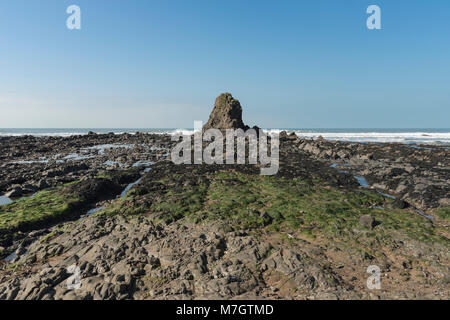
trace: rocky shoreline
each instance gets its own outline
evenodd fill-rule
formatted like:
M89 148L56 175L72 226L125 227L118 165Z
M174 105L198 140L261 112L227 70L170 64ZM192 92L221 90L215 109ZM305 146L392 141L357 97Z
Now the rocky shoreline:
M397 144L363 144L327 141L320 139L316 141L301 141L299 148L317 158L327 162L336 167L350 172L357 176L364 177L370 187L385 193L393 195L424 210L429 210L450 205L450 170L449 151L447 147L439 146L428 146Z
M19 197L23 194L31 194L39 190L68 181L73 181L82 177L95 176L99 170L123 169L135 167L143 167L166 156L171 144L169 136L140 134L128 134L117 135L113 134L105 134L99 135L95 134L65 137L38 137L32 136L10 137L0 137L0 143L2 150L0 157L0 192L12 197Z
M355 257L343 243L332 244L320 231L311 238L307 237L313 224L300 231L294 228L269 229L279 218L281 226L285 223L272 212L257 211L257 228L243 226L239 218L235 228L223 228L229 223L220 216L210 217L185 215L183 208L208 209L212 200L189 200L178 209L171 207L188 191L195 190L200 196L217 183L215 176L221 172L239 172L248 177L258 176L257 171L249 166L175 166L170 161L171 137L167 135L135 134L74 136L65 138L53 137L1 137L0 142L3 151L0 160L0 191L15 200L12 204L1 206L2 210L35 194L38 199L45 190L62 190L81 199L68 214L55 221L51 220L4 230L12 233L10 237L3 237L1 247L3 260L0 275L0 299L145 299L240 298L301 299L448 298L448 221L434 212L449 205L449 150L417 148L396 144L377 145L301 139L295 136L281 133L280 170L275 179L304 182L311 186L318 185L350 193L365 189L395 196L400 202L381 195L371 205L382 209L375 211L399 210L413 216L412 206L433 217L429 220L417 215L413 221L439 234L440 241L420 241L397 236L371 254L366 250ZM389 289L373 293L365 288L365 266L376 262L382 265L383 271L391 275L391 280L385 280ZM83 284L80 290L68 290L65 285L68 277L67 267L73 264L80 265ZM219 180L232 188L246 184L241 176ZM352 230L353 238L368 238L361 219L358 231ZM355 176L364 177L369 185L361 187ZM385 227L383 220L378 228L372 221L366 227L375 230ZM178 194L171 203L164 202L164 198ZM100 208L94 215L87 215L88 209ZM124 188L137 181L128 191L127 196L123 195ZM308 220L301 213L297 219ZM423 273L422 278L413 278L418 273ZM392 255L402 257L397 262Z
M94 134L66 137L0 137L0 300L111 299L448 299L450 276L449 236L450 208L450 160L448 148L394 144L370 144L301 139L294 134L280 132L279 169L275 175L261 175L259 164L174 164L171 160L172 136L162 134ZM238 100L226 93L218 97L209 120L203 129L250 129L242 120L242 109ZM382 286L379 290L371 290L367 284L368 269L379 268Z

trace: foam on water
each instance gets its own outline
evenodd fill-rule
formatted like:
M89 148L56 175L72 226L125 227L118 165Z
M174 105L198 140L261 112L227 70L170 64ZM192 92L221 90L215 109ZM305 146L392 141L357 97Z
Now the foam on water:
M450 145L450 130L410 131L403 131L397 130L387 131L383 130L365 131L366 130L357 131L353 129L347 132L344 130L306 130L293 129L289 130L285 130L289 133L293 132L301 138L316 139L320 136L328 140L333 140L353 142L389 143L425 144ZM270 135L276 133L280 133L282 129L270 129L265 131Z
M321 136L326 139L353 142L391 143L425 144L446 145L450 145L450 129L308 129L292 128L288 129L280 128L271 128L263 130L269 134L279 133L285 129L288 133L295 132L299 137L313 139L317 138ZM138 132L156 134L167 134L172 135L176 134L191 135L195 132L192 128L185 128L137 129L139 128L125 129L116 128L112 129L99 129L91 128L89 129L0 129L0 136L21 136L25 135L38 136L57 136L66 137L76 135L86 135L90 131L100 134L112 133L117 134L127 133L134 134Z

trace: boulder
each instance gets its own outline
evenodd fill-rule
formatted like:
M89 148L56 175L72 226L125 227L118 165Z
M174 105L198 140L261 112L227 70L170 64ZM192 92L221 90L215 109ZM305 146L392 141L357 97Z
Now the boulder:
M283 132L282 130L279 134L279 138L283 140L285 140L289 137L288 136L287 132L283 130Z
M42 189L41 190L49 187L50 186L48 182L46 181L48 180L43 179L39 181L38 185L38 189Z
M5 196L8 198L16 198L22 196L23 192L22 188L20 187L15 187L15 188L6 193Z
M367 228L371 229L375 227L375 220L373 216L369 215L364 215L360 217L360 221L359 221L361 225Z
M91 202L112 198L119 194L123 188L118 184L108 179L102 178L94 178L85 180L79 183L73 184L66 188L66 192L84 201Z
M288 135L288 139L290 139L294 140L298 139L298 137L295 132L292 132Z
M392 204L392 208L397 209L404 209L409 207L410 205L405 201L397 198Z

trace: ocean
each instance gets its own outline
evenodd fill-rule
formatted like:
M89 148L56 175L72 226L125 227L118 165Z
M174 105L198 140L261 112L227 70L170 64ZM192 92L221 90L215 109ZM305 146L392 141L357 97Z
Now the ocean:
M379 143L400 143L413 144L450 145L450 129L353 129L314 129L292 128L267 128L266 131L270 133L280 132L285 129L288 133L295 132L299 137L310 138L316 138L320 136L329 140L334 140L354 142ZM90 131L97 133L107 133L112 132L117 134L122 133L128 133L145 132L157 134L173 134L177 132L181 132L188 134L194 132L192 128L129 128L125 129L121 128L67 128L51 129L47 128L37 129L32 129L17 128L13 129L0 129L0 136L21 136L25 135L40 136L60 136L65 137L75 135L82 135L86 134Z

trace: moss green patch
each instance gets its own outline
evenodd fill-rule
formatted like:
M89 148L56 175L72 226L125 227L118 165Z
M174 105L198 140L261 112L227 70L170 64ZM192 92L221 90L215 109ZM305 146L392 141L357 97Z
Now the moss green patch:
M442 207L436 210L435 213L436 215L442 219L449 221L450 221L450 207L448 206L446 207Z
M148 210L148 206L144 205L145 204L140 205L135 201L134 201L128 197L121 198L115 201L109 206L104 209L97 212L91 216L109 215L107 216L120 215L138 215L146 213Z
M297 179L285 179L277 177L268 177L257 175L249 175L236 172L222 172L210 177L210 182L206 197L203 201L206 205L200 210L187 210L189 216L198 220L210 219L215 220L224 220L235 229L255 229L263 227L268 224L268 217L270 217L270 229L277 231L285 229L303 229L312 234L311 226L336 234L344 233L353 226L357 224L361 215L370 212L369 206L383 201L382 197L376 194L365 191L359 191L351 192L325 188L320 185L313 186ZM168 199L172 208L177 203L177 199L169 195ZM185 194L189 200L190 194L194 194L197 198L202 196L201 189L198 193ZM190 201L184 198L183 202Z
M395 241L409 239L430 242L439 242L448 244L448 240L439 235L433 224L410 210L391 210L372 209L371 207L389 201L377 193L367 190L349 190L333 188L318 180L311 184L296 178L292 179L243 173L233 170L225 170L200 176L193 173L171 174L152 181L147 181L133 189L124 198L114 202L111 206L97 214L150 214L156 219L168 223L182 218L186 218L196 223L207 221L222 221L225 231L248 230L255 233L266 231L297 234L310 239L324 238L334 241L347 248L354 247L360 251L361 256L370 259L377 256L377 247L395 245ZM359 222L360 216L370 214L380 223L372 230L362 227Z
M42 237L40 241L42 243L46 243L50 241L48 240L51 240L56 234L56 232L52 231L54 232L49 233L43 237Z
M39 192L31 198L23 198L11 204L0 207L0 233L9 233L17 230L21 230L29 228L33 226L45 223L51 220L55 220L71 212L72 206L78 202L78 199L73 198L69 195L62 192L62 187L59 188L47 190Z

